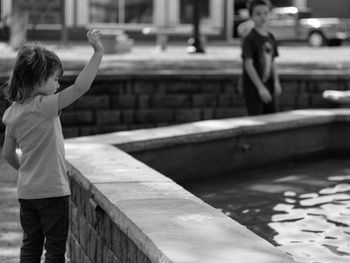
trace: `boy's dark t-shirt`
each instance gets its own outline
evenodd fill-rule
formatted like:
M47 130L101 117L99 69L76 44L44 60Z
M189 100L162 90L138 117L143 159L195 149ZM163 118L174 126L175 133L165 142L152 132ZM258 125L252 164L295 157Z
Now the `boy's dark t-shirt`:
M274 36L270 33L266 36L261 35L253 28L249 34L243 39L242 46L243 70L243 93L247 101L261 101L257 88L249 76L244 66L244 61L249 58L253 59L253 64L260 78L263 82L268 90L273 93L274 89L274 85L272 67L272 63L274 58L278 56L277 44Z

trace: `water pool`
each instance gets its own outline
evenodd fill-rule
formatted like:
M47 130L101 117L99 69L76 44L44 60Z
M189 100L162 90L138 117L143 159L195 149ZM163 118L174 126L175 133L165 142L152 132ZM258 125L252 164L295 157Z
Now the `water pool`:
M311 160L304 162L297 162L236 174L234 179L228 176L215 180L197 182L185 185L187 189L205 201L267 240L298 262L303 263L315 262L320 263L350 263L350 157L347 158L340 158Z

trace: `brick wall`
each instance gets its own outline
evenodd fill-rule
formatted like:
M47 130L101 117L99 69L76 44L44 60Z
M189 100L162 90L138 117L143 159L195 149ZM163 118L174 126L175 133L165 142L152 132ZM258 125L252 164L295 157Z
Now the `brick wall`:
M70 220L68 244L68 252L69 262L100 263L119 263L123 262L138 263L149 263L151 262L139 248L135 244L111 219L108 215L94 203L91 193L77 178L78 174L72 174L70 181L72 195L70 201Z
M238 76L224 75L163 75L150 74L146 75L109 75L97 77L90 91L72 105L64 110L61 119L65 138L119 131L153 127L210 119L216 119L242 116L246 115L243 98L237 93ZM312 75L308 76L302 75L281 75L283 90L281 98L281 111L308 108L329 108L331 105L322 99L322 92L327 89L333 89L346 90L350 88L350 76L344 76L322 75L318 76ZM64 87L73 83L75 76L65 76L60 84ZM0 117L8 104L2 98L0 102ZM0 123L0 141L3 141L4 126ZM0 82L5 82L4 77Z

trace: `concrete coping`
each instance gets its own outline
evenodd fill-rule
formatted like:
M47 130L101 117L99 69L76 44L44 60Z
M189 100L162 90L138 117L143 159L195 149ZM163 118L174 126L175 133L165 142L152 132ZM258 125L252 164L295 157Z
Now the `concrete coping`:
M350 109L341 109L297 110L262 116L244 117L225 119L200 121L191 123L148 129L143 129L131 131L127 131L68 139L67 142L73 141L76 143L86 143L97 142L109 145L113 145L129 153L159 148L173 145L193 143L211 140L216 140L219 138L228 138L234 136L276 131L301 127L320 125L336 121L350 121Z
M249 134L331 123L337 121L350 121L350 110L342 109L335 110L310 110L294 111L264 116L205 121L169 127L122 132L103 135L84 137L66 140L66 155L70 165L71 173L78 182L89 190L93 199L120 229L127 234L152 262L230 262L263 263L274 263L293 262L290 258L282 253L274 246L190 193L170 179L137 160L119 148L129 151L142 151L143 147L149 148L156 147L176 141L181 143L198 142L202 140L209 140L224 136L233 136L241 134Z

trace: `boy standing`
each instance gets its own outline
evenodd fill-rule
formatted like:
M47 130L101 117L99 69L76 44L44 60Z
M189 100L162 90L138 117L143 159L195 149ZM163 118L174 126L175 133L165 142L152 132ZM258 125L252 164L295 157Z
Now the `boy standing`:
M252 21L254 22L254 27L250 32L243 40L242 44L243 72L243 94L245 99L247 111L249 115L256 115L278 112L278 97L281 93L281 87L274 59L278 56L277 44L274 37L267 29L267 25L270 8L269 3L264 0L251 0L248 4L249 13Z

